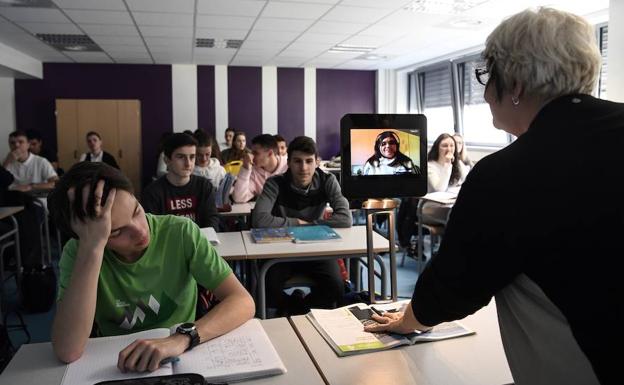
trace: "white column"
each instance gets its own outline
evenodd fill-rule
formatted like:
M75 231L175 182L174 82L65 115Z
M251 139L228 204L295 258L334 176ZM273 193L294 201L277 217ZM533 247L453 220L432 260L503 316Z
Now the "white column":
M394 70L388 69L379 69L376 73L376 100L377 104L376 113L396 113L396 75Z
M316 68L305 68L304 71L304 135L310 137L316 141L317 140L316 135Z
M190 64L174 64L172 67L172 93L173 115L173 132L182 132L186 130L196 131L198 124L198 106L197 83L197 66Z
M14 78L0 78L0 157L4 158L9 153L8 140L8 134L15 130L15 103L14 82Z
M223 141L225 131L228 126L228 73L227 66L223 65L215 65L215 127L215 137L219 142Z
M394 112L403 114L408 113L409 106L408 105L408 83L409 79L408 76L408 72L404 71L397 71L396 76L396 90L395 88L396 111Z
M277 134L278 126L278 113L277 90L277 67L273 66L268 66L266 67L262 67L262 81L261 85L262 89L262 133L274 135Z
M607 96L609 100L620 102L624 102L624 1L620 0L610 0L609 5L608 38L608 56L607 61L608 65L607 90Z

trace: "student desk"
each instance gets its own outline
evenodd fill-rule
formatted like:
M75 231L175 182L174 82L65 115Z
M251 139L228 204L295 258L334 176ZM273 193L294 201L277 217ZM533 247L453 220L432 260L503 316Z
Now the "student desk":
M371 385L420 385L424 384L435 385L500 385L514 383L511 375L502 346L494 300L488 306L460 322L477 332L476 334L459 338L400 347L384 351L343 357L338 357L332 349L305 316L292 317L293 324L300 334L303 341L329 384L334 385L350 384Z
M275 264L287 262L315 260L329 258L334 259L366 256L367 252L366 245L366 226L354 226L350 228L333 228L343 238L340 240L305 244L288 242L269 243L261 244L254 242L249 231L243 231L242 235L247 253L247 259L265 259L258 276L258 305L261 318L266 318L266 304L265 279L268 269ZM388 241L377 233L373 231L373 253L388 252ZM382 285L385 285L384 274L382 274ZM390 275L396 278L396 272Z
M246 251L241 234L241 232L225 232L217 233L217 236L220 242L220 244L214 246L218 254L224 259L228 261L242 260L246 259L247 255Z
M277 318L279 319L263 320L262 324L287 369L287 373L281 375L240 382L246 385L266 385L270 384L285 385L299 384L306 385L323 385L323 381L293 329L286 318ZM0 383L9 384L60 385L65 371L66 366L56 359L53 352L51 343L44 343L23 345L0 376Z

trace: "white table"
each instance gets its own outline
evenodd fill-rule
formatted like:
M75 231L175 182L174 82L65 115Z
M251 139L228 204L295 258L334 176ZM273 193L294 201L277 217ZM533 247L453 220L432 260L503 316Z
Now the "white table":
M305 316L297 316L292 318L293 323L325 378L333 385L386 385L501 385L513 382L502 346L494 302L460 322L477 332L476 334L459 338L400 347L384 351L343 357L338 357L327 343Z
M269 268L278 263L315 260L328 258L332 259L362 257L367 255L366 240L366 226L355 226L350 228L335 228L334 230L341 236L342 240L306 244L286 242L258 244L254 242L249 231L243 231L242 235L246 250L248 259L265 259L258 275L258 289L257 298L261 318L266 318L266 304L265 279ZM373 232L373 253L380 253L389 251L388 241L380 234ZM382 271L382 285L385 285L385 267L380 260ZM396 278L396 272L390 276ZM373 265L368 267L372 269Z
M255 207L255 202L249 202L245 203L236 203L232 204L232 210L225 212L218 212L218 215L224 217L234 216L247 217L251 214L251 210Z
M263 320L262 324L287 369L286 374L241 382L241 384L258 385L266 385L270 384L283 385L299 384L304 385L324 385L321 377L290 324L286 318L277 318L279 319ZM44 343L23 345L0 376L0 384L60 385L67 366L56 359L52 349L52 344Z
M241 232L223 232L217 234L220 244L214 246L220 256L226 260L242 260L246 259L247 255L245 246L242 239Z

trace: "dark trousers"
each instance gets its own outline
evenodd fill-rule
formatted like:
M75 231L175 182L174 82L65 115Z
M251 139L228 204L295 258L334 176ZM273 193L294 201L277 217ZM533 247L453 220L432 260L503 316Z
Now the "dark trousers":
M313 261L280 263L271 267L267 273L266 280L267 302L268 306L277 308L284 311L289 314L293 314L307 312L311 308L333 308L341 301L344 294L344 283L340 274L339 265L335 259ZM292 304L292 300L283 291L285 282L295 275L302 275L314 281L309 294L303 298L303 303L298 305L298 309L288 309Z

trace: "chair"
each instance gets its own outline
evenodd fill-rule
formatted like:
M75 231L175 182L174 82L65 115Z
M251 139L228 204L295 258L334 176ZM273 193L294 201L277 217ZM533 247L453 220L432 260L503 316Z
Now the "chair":
M223 166L226 172L232 174L233 176L237 176L243 163L244 162L240 160L236 160L227 163Z

